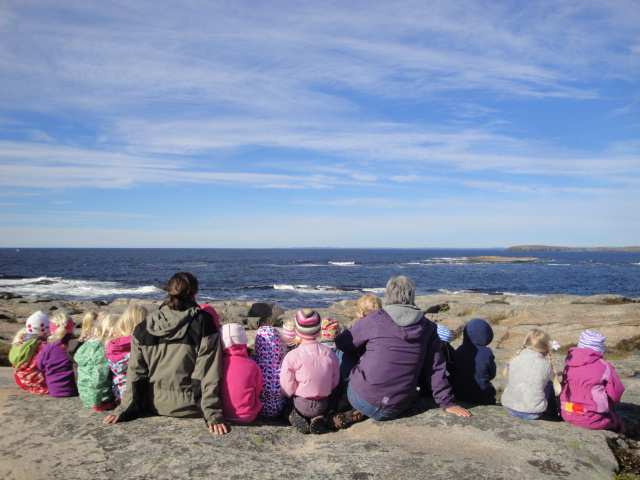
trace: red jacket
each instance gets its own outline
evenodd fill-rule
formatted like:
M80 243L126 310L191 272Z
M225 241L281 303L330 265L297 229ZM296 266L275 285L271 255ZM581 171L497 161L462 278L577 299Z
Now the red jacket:
M223 363L223 371L222 394L224 415L227 420L240 423L250 423L256 418L262 407L260 396L263 386L262 374L257 364L249 358L246 345L234 345L224 350Z

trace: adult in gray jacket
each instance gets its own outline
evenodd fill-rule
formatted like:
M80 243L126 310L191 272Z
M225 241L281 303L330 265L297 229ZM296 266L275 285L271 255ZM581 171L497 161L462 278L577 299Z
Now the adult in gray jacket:
M168 298L157 311L150 313L145 320L136 327L132 336L131 350L127 374L127 387L122 402L116 414L107 416L104 421L109 424L131 420L143 414L153 414L177 417L204 417L211 434L227 434L227 427L224 422L220 392L222 367L222 353L218 331L211 316L199 308L195 300L198 289L197 279L189 272L178 272L167 283Z

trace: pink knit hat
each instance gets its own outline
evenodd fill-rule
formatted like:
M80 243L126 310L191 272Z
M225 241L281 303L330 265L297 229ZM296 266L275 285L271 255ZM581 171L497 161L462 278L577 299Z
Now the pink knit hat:
M75 328L75 324L71 318L67 318L66 323L64 327L66 333L69 334L73 334ZM57 331L58 327L55 322L50 321L49 324L49 331L51 335L55 333Z
M321 327L321 320L320 316L316 311L307 309L297 311L295 318L295 328L299 337L303 339L315 339L320 331Z

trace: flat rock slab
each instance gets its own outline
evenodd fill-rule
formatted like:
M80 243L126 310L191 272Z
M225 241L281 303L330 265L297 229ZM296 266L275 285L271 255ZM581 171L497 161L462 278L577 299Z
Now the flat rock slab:
M2 418L2 433L0 437L0 479L72 479L76 478L107 479L198 479L203 478L253 479L324 478L355 479L396 478L455 479L606 479L611 478L618 465L607 444L609 433L580 430L559 422L524 422L508 416L501 407L475 407L471 419L456 418L436 409L410 417L384 423L364 422L344 431L316 436L298 434L291 427L272 425L234 427L229 435L222 437L209 436L202 420L151 417L109 427L101 424L103 415L83 409L78 398L56 399L25 394L14 386L10 368L0 368L0 414Z

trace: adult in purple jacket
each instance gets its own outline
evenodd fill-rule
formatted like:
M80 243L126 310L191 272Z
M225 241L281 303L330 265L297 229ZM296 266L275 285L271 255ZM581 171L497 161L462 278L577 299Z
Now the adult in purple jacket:
M388 281L385 293L385 307L356 322L350 330L346 330L335 338L336 346L346 354L354 354L363 347L364 352L350 374L347 392L348 400L354 410L345 414L338 414L334 419L335 426L339 428L368 417L379 421L397 418L413 405L417 397L417 387L421 373L427 376L426 381L430 384L436 403L448 412L458 416L467 417L471 414L463 408L455 405L453 391L447 379L446 366L435 324L427 319L419 308L415 306L415 284L406 276L396 276Z

